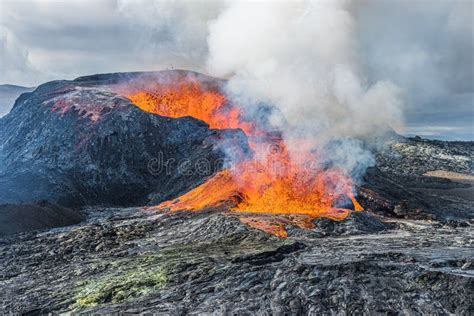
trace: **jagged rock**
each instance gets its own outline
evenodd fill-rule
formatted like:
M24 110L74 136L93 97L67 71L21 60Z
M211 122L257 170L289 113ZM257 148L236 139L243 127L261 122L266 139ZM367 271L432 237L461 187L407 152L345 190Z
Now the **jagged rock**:
M398 228L376 233L360 234L363 230L373 231L383 227L370 216L361 212L344 222L335 222L324 237L307 234L290 234L290 238L279 238L258 230L252 229L240 222L236 216L224 212L154 212L149 209L89 209L89 220L77 226L40 234L20 234L0 239L0 285L3 294L0 309L5 314L34 312L38 314L69 312L86 314L90 313L225 314L253 314L270 313L292 314L389 313L393 312L437 314L441 313L468 314L473 312L469 290L472 286L472 253L471 249L472 231L469 227L437 227L425 221L391 220ZM359 231L354 235L349 227L356 227ZM321 226L323 221L317 221L316 227Z
M353 212L345 219L339 222L325 218L318 218L314 220L315 228L312 230L322 236L344 236L351 235L370 234L379 233L389 229L394 228L394 225L384 223L372 214L365 212Z
M369 168L364 176L364 180L358 189L359 199L364 208L381 215L412 219L431 219L444 222L453 221L467 222L474 218L474 204L471 197L474 193L474 181L465 179L474 179L474 172L472 162L474 155L474 142L450 142L398 137L389 139L379 148L373 149L376 159L376 166ZM460 179L445 177L438 177L432 176L433 172L437 174L455 174Z
M35 91L21 95L11 112L0 120L0 202L7 203L45 199L69 206L96 205L145 205L149 200L147 196L153 192L154 203L174 197L190 189L221 167L224 155L214 147L224 139L233 139L231 143L246 149L246 137L241 130L212 130L203 122L190 117L173 119L144 112L111 89L110 84L126 84L126 80L134 80L142 74L101 75L79 78L73 81L54 81L39 86ZM211 166L207 174L191 171L203 160ZM153 74L158 77L170 75L164 72Z
M473 203L469 196L455 191L472 189L472 183L430 176L427 172L444 170L472 176L472 143L448 143L405 138L391 134L387 146L375 147L376 166L370 168L358 189L358 198L366 211L353 213L346 219L338 222L320 218L312 224L288 228L288 238L279 238L246 225L239 220L241 214L218 208L196 211L158 212L153 208L84 208L88 219L74 226L45 231L30 231L0 237L0 314L40 314L70 312L89 314L147 313L166 314L394 314L473 314L471 289L473 285L472 224ZM175 157L219 159L220 155L213 145L222 138L235 138L240 146L245 146L245 137L238 131L213 131L200 121L190 118L168 119L140 111L125 99L104 87L135 78L144 74L113 74L83 77L73 81L51 82L19 98L11 114L0 120L0 160L0 198L16 200L42 196L72 204L113 204L146 203L149 196L156 201L173 197L202 181L203 177L185 178L173 168L170 177L149 177L147 164L158 148Z

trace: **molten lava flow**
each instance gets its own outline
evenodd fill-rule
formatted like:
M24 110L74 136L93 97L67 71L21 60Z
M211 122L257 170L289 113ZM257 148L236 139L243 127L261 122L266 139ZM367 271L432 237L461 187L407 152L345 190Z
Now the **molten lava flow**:
M266 132L254 122L245 121L241 109L230 104L223 95L215 90L205 89L195 79L187 79L177 84L147 86L147 89L125 93L131 101L143 110L165 116L173 117L192 116L208 123L211 128L240 128L248 135L254 158L238 162L231 168L220 171L201 185L174 200L161 203L156 208L174 210L196 210L226 206L232 210L244 214L256 213L261 214L285 215L285 219L253 216L240 216L241 220L251 226L271 233L278 236L286 236L285 224L289 223L301 227L311 227L310 223L313 218L322 216L338 220L344 219L350 212L347 208L342 208L350 203L353 210L363 210L352 194L352 180L339 169L318 166L310 167L316 158L311 151L303 151L297 159L291 156L283 139Z
M358 211L363 209L353 196L349 187L350 179L340 174L335 170L327 170L319 174L310 176L303 172L273 177L269 171L264 169L254 170L250 172L245 170L243 165L232 171L228 169L221 171L196 188L174 200L161 203L158 208L168 208L173 211L182 210L198 210L206 208L216 207L231 200L232 210L242 212L274 214L291 214L308 215L312 217L323 216L339 220L345 218L348 214L345 209L335 207L339 199L346 197L351 200L354 209ZM334 181L340 181L345 182L343 188L336 188ZM332 190L341 190L338 193Z
M224 204L228 204L231 206L235 206L240 200L238 191L229 169L225 169L216 174L203 184L188 192L177 199L164 202L159 205L160 208L168 208L174 211L183 210L189 210L193 211L211 207L218 207Z
M145 111L169 117L178 118L178 117L191 116L206 122L212 128L240 128L249 133L252 127L250 123L245 123L241 117L241 113L238 108L230 106L227 102L225 97L221 93L203 89L199 83L193 79L188 79L176 85L162 85L148 86L146 90L141 90L129 93L127 96L133 103Z

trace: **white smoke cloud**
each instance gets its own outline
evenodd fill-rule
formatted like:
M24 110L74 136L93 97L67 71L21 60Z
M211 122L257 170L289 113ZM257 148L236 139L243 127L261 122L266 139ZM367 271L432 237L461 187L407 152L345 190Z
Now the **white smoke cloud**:
M235 1L89 0L52 1L36 0L1 0L0 5L0 25L3 29L2 45L1 64L7 71L0 72L0 82L24 85L36 85L48 80L74 77L94 73L182 68L232 77L232 90L238 92L251 85L247 99L275 101L288 118L289 126L316 115L324 116L305 130L318 132L326 130L339 134L362 134L377 128L378 123L399 125L400 110L387 104L400 102L399 93L403 92L408 123L421 127L428 114L433 119L428 123L443 126L458 126L463 118L474 115L470 109L474 104L474 26L474 2L461 0L443 1L394 1L390 0L328 1ZM304 106L303 111L291 111L317 96L318 106ZM461 104L446 104L444 100L460 98L468 101ZM367 112L375 119L352 124ZM472 128L465 124L464 133L472 140ZM447 122L445 118L457 114L457 118ZM346 120L339 112L347 113ZM332 125L336 117L338 125Z
M302 137L307 140L313 140L315 145L323 146L329 141L346 137L355 137L371 135L391 126L397 127L401 125L401 102L399 90L395 85L387 81L368 83L359 65L357 53L358 49L355 35L356 23L349 9L347 1L301 1L280 3L268 2L253 3L245 2L233 2L211 23L208 40L209 50L208 69L212 75L230 77L229 89L240 104L255 104L267 102L276 106L281 114L273 120L274 125L283 131L287 138ZM352 163L341 166L354 169L352 154L360 153L359 158L367 158L367 153L352 150L353 142L344 152L349 156L338 160ZM350 142L342 142L341 147Z
M310 133L321 133L328 130L329 134L351 135L368 133L380 124L398 126L400 121L400 105L397 88L389 82L380 82L368 85L361 74L356 56L357 44L354 40L355 22L346 7L346 1L331 1L333 2L263 3L234 3L210 25L209 45L210 55L208 62L210 73L219 76L231 76L230 89L238 95L251 96L257 101L269 101L281 110L291 129L303 127Z

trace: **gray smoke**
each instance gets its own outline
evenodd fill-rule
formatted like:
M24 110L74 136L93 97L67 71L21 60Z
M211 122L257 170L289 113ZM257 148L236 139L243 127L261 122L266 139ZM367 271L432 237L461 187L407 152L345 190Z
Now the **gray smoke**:
M115 0L93 1L47 1L35 0L21 1L5 0L0 2L0 44L2 57L0 82L33 86L50 79L69 78L92 73L180 68L195 70L230 78L229 91L245 104L270 101L279 107L284 119L273 117L273 123L284 129L288 137L303 134L324 143L327 139L359 136L376 132L388 125L403 133L404 118L408 124L408 132L419 130L428 134L460 128L472 139L472 113L474 91L473 30L473 1L393 1L389 0L367 1L330 1L326 0L281 2L221 1L175 1Z
M301 1L274 3L265 2L255 3L242 2L232 3L210 24L208 42L209 49L208 68L211 74L221 77L230 77L229 90L237 103L249 106L253 104L268 103L278 107L278 114L272 121L273 125L282 130L295 157L301 154L301 145L291 148L294 139L302 138L311 142L308 147L327 147L327 144L336 140L372 135L388 128L401 126L401 102L399 89L389 81L368 82L359 61L356 32L357 22L350 11L349 1L315 2ZM373 163L369 155L350 141L340 141L337 151L323 151L334 157L333 162L350 172Z
M231 77L230 90L236 95L242 95L247 103L268 102L277 106L283 114L285 122L273 122L291 133L293 131L314 135L319 139L323 136L358 136L373 132L383 126L400 126L400 101L398 88L389 81L368 83L360 66L355 35L356 23L348 9L346 1L316 2L302 2L292 3L288 2L276 3L252 3L244 2L234 3L221 13L217 19L211 22L208 40L210 53L208 61L208 68L213 75Z

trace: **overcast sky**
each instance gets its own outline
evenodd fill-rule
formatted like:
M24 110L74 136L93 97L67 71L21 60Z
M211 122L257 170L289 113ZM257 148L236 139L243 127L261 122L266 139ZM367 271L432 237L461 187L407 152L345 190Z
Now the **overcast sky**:
M55 79L71 79L81 75L110 72L165 69L170 67L191 69L205 72L209 51L208 45L209 27L225 8L227 4L223 1L160 1L118 0L46 1L0 0L0 82L27 86L31 86ZM474 45L473 1L399 1L395 0L379 1L356 1L350 7L350 13L356 22L358 56L368 81L389 80L399 87L403 93L405 102L405 132L430 137L441 137L455 139L473 139L474 77L473 49Z

